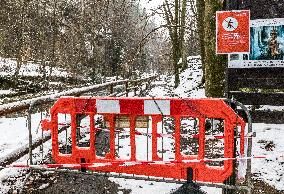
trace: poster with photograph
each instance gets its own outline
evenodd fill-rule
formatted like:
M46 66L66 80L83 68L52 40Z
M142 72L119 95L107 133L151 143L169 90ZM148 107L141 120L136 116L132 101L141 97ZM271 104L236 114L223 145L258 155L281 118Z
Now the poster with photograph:
M233 54L229 55L229 68L241 68L274 67L284 67L284 18L277 18L273 19L267 19L251 20L250 25L250 54Z
M283 60L284 54L284 25L279 25L281 26L265 26L251 27L251 52L249 58L251 60Z

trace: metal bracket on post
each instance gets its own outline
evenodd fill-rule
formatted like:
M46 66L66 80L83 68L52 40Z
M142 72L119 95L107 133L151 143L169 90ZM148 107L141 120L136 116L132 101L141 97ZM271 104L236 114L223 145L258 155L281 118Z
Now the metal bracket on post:
M248 109L243 104L239 102L234 99L229 99L228 98L229 102L233 103L237 106L241 107L245 112L247 116L248 122L248 134L252 134L252 119L251 114L250 114ZM249 158L247 161L247 182L248 186L247 193L250 194L252 193L252 189L253 187L251 179L251 161ZM252 153L252 139L250 136L248 139L248 144L247 155L246 157L250 158Z
M35 100L34 102L33 102L29 105L28 114L28 118L27 116L28 121L28 125L29 137L29 162L31 166L33 164L32 159L32 131L31 127L32 128L31 124L32 110L36 102Z
M32 111L34 107L39 101L44 101L41 99L37 99L39 100L36 100L29 104L28 113L27 119L28 121L29 140L29 164L32 165L33 165L32 158L32 146L33 142L32 137L32 128L31 124L32 116ZM48 98L50 99L45 99L45 101L51 100L55 100L58 98Z

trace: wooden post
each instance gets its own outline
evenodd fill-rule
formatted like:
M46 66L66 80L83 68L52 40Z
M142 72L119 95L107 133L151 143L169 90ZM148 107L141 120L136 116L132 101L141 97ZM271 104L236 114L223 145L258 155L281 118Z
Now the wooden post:
M140 91L139 92L139 97L142 93L143 88L141 87L144 87L140 85L143 83L139 82L138 82L137 86L139 83L140 88L139 86Z
M137 87L136 81L132 82L135 84L133 84L134 90L134 96L136 96L136 90L137 92L136 85Z
M147 87L146 85L147 90L150 89L151 89L151 81L153 80L149 79L147 83Z
M125 84L126 97L128 97L128 91L129 93L128 88L128 81L126 81Z
M111 83L109 90L110 94L113 94L113 85Z

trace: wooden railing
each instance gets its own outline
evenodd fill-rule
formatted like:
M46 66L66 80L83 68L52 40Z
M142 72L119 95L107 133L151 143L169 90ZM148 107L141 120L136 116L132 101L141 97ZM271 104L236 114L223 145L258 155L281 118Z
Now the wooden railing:
M30 163L32 163L32 150L41 145L47 141L50 140L51 136L49 133L40 138L33 140L32 136L31 125L31 116L34 106L38 106L53 102L58 98L62 96L70 96L72 95L79 96L83 94L91 92L95 92L104 90L108 91L106 96L121 96L125 95L128 96L129 92L134 91L135 97L139 88L141 93L143 89L149 89L151 81L155 80L159 76L153 76L141 79L133 80L122 80L116 81L95 85L78 88L73 89L66 91L40 97L9 103L4 105L0 105L0 116L7 115L11 113L19 112L24 110L28 110L27 117L27 121L29 133L29 142L24 146L1 158L0 161L0 166L5 166L10 164L27 154L29 154ZM124 91L122 92L115 92L115 87L119 86L123 85ZM61 132L65 130L64 127L58 132ZM91 96L97 96L92 94Z
M142 89L142 88L145 83L147 89L149 86L150 82L157 78L159 76L152 76L150 77L134 80L127 80L129 79L110 82L78 88L76 88L69 90L49 95L34 98L15 102L10 103L2 105L0 105L0 116L6 115L7 114L24 110L28 109L31 105L44 104L49 103L56 100L58 98L62 96L79 96L86 93L98 91L107 90L109 89L109 94L106 95L111 96L121 96L125 95L128 96L129 92L133 90L135 96L139 88ZM114 87L120 85L124 85L124 92L115 92Z

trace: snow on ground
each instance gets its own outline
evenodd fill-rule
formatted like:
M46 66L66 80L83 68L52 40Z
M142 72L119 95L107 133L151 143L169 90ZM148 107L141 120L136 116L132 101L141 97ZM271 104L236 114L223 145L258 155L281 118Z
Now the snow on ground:
M195 63L189 63L189 68L182 72L180 76L181 82L179 86L175 89L173 88L174 82L173 75L169 75L161 76L160 79L154 82L153 87L147 96L164 97L184 97L201 98L205 97L204 89L196 89L201 80L201 64L197 62ZM284 153L284 143L283 139L284 135L284 125L253 124L253 130L257 132L257 136L253 140L253 155L257 156L262 155L279 155ZM0 137L0 159L8 154L12 151L28 143L28 132L26 124L26 117L20 116L15 118L0 118L0 127L2 135ZM255 174L255 178L260 179L275 187L280 190L284 190L284 157L276 159L254 159L252 162L252 170ZM110 180L116 182L122 187L127 189L131 189L133 194L139 194L147 192L149 194L156 194L154 193L164 194L169 193L182 185L147 181L135 180L126 180L122 178L110 178ZM145 159L147 156L145 150L146 145L145 144L146 137L142 136L136 136L138 159ZM23 170L8 168L0 171L0 182L8 176L15 177L22 173ZM34 138L41 137L41 129L37 130L41 115L38 113L33 115L32 129ZM120 149L120 154L125 157L129 156L129 139L126 138L125 141L119 143L122 149ZM221 189L202 187L202 189L210 194L221 194ZM0 186L0 193L5 193L9 188L4 184ZM173 153L170 151L166 151L164 158L170 158ZM26 163L27 155L18 161L20 163ZM44 146L46 150L51 147L51 142L49 141ZM170 147L171 138L165 139L165 146L167 143ZM21 181L18 181L16 186L21 187ZM149 153L151 153L151 146L149 146ZM39 153L38 148L34 153ZM159 132L161 132L161 128L159 127ZM270 144L270 148L266 146ZM152 143L149 140L149 145ZM47 154L48 150L44 152Z
M0 137L0 158L2 158L6 156L10 153L22 147L28 143L28 133L27 122L27 118L23 116L19 117L14 116L16 117L6 118L0 118L0 127L2 135ZM34 140L40 137L41 137L41 130L39 125L40 123L41 117L41 113L37 113L32 115L32 132L33 138ZM44 132L44 135L50 133L48 132ZM41 118L45 118L44 114Z
M0 90L0 97L6 95L11 94L15 94L15 92L11 90Z
M127 189L131 189L131 194L144 194L142 193L149 194L157 194L157 193L161 194L165 193L169 193L174 190L180 187L181 185L176 184L172 183L167 183L157 182L138 180L131 179L115 178L110 178L108 179L118 184L123 188Z
M19 168L14 168L10 167L12 168L5 168L0 171L0 193L2 194L9 193L9 192L11 188L15 191L22 189L24 180L27 174L27 169ZM33 163L35 164L39 162L40 163L45 156L50 152L51 140L49 140L43 145L42 149L39 147L33 150ZM27 164L29 157L30 156L26 155L25 156L16 161L14 164ZM11 180L13 180L13 184L12 186L7 184L5 184L5 179L6 181L8 177Z
M180 74L180 83L178 87L174 90L174 93L178 95L180 97L202 98L206 97L205 96L205 90L203 89L197 89L197 86L201 83L202 77L202 69L199 56L194 56L196 57L188 57L188 64L189 68L184 71ZM171 86L174 86L174 77L172 77L171 82L170 81Z
M266 155L269 158L265 159L256 159L252 161L252 172L256 174L255 177L257 179L262 180L270 185L275 186L276 189L280 190L284 190L284 140L283 142L284 136L284 124L280 125L262 124L253 124L253 130L256 131L256 136L253 140L253 148L252 153L256 156Z
M0 59L0 76L7 76L15 74L17 63L15 59L1 58ZM28 63L23 63L20 69L19 74L19 75L30 76L43 76L42 72L41 74L40 71L40 65L33 62L26 62ZM70 75L64 69L58 68L57 67L52 69L52 76L63 77L67 77ZM46 65L45 70L47 75L49 75L50 67Z
M4 95L13 93L13 91L9 90L0 90L0 95Z
M24 172L25 174L25 170L14 168L7 168L2 170L1 169L0 178L0 182L4 181L8 177L16 180L18 176L21 176ZM0 184L0 193L8 193L11 188L11 186L9 185L4 184ZM21 181L15 181L15 188L21 188L21 183L22 185Z
M108 179L122 186L120 187L126 189L131 189L131 194L169 194L177 189L182 186L181 184L169 183L158 182L139 180L130 179L118 178L110 178ZM207 192L209 194L220 194L222 193L221 189L210 187L201 187L203 191Z

